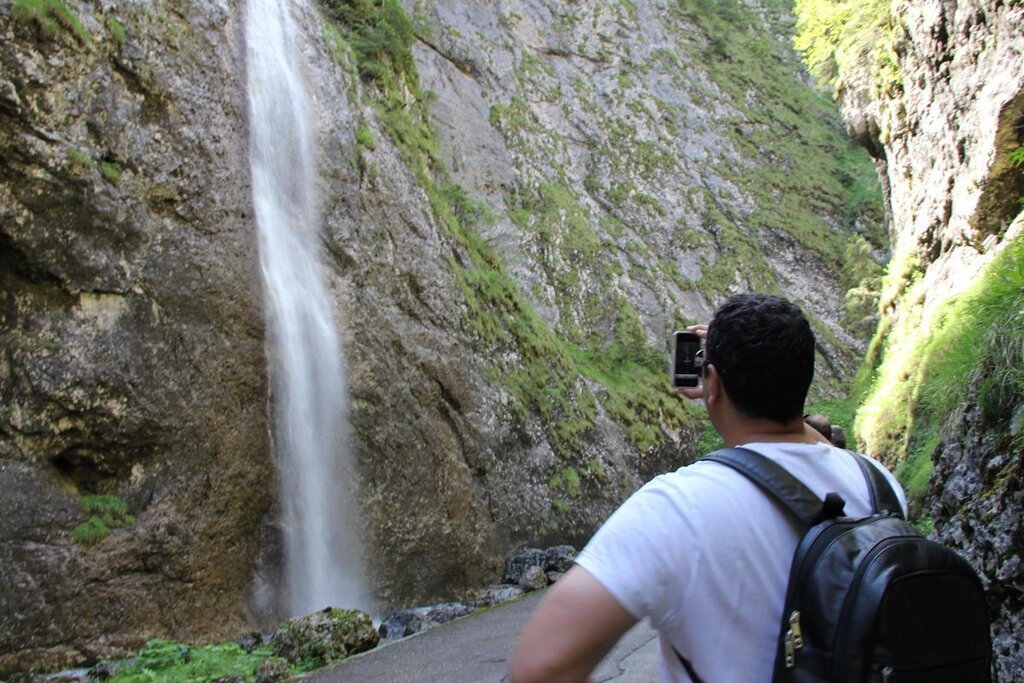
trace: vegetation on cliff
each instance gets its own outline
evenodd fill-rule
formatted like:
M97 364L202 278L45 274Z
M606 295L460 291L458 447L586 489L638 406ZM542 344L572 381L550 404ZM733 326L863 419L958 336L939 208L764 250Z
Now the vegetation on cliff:
M71 533L72 537L78 542L86 546L95 544L107 536L112 529L134 524L136 518L128 512L126 503L116 496L104 495L83 496L80 501L83 512L89 515L88 519L74 528Z
M340 38L350 45L359 73L384 128L429 198L432 213L453 244L448 262L467 305L466 324L488 355L496 359L490 371L490 381L506 390L514 399L513 407L519 415L538 414L546 427L549 439L567 464L552 473L552 493L566 493L570 500L578 495L579 479L575 465L596 483L600 478L577 457L595 423L598 397L580 379L588 377L603 387L599 398L607 411L625 427L634 445L644 451L666 440L664 429L676 429L697 419L684 403L673 399L666 382L662 350L651 349L628 301L616 300L615 337L610 344L592 334L558 335L532 308L500 256L479 234L479 228L496 219L489 208L453 181L438 153L438 141L427 112L430 94L422 91L411 51L414 24L394 0L377 3L324 0L325 13L341 30ZM586 209L579 204L576 192L563 180L542 187L536 196L523 196L510 218L524 226L533 226L544 240L544 231L560 223L568 224L575 239L552 239L550 247L561 250L566 259L594 259L598 244ZM359 145L372 150L373 132L363 127ZM551 511L564 516L570 503L559 498ZM360 161L366 173L373 173L371 159ZM559 278L576 278L571 269L559 271ZM564 290L572 292L579 282L565 281ZM595 298L592 303L595 309L606 303Z
M44 38L55 41L65 30L80 44L88 43L91 37L79 18L62 0L16 0L11 8L11 16L17 22L35 25Z
M933 465L932 457L946 428L957 421L972 387L986 423L1007 422L1024 397L1024 271L1024 238L1017 237L976 278L972 287L960 296L951 299L926 321L921 315L925 281L913 263L895 262L886 279L893 297L882 303L891 310L898 299L902 318L898 326L891 315L884 318L872 342L865 364L857 381L856 396L864 400L857 419L857 431L868 452L881 455L895 466L917 512L927 489Z
M847 79L857 76L865 70L869 76L876 96L887 95L895 96L900 93L902 76L896 48L902 29L898 12L900 1L890 0L795 0L795 10L798 18L795 46L802 54L810 72L823 84L836 90L841 89Z
M892 259L880 288L875 286L870 298L878 302L879 322L850 400L857 412L856 429L861 447L892 465L908 492L915 514L921 513L933 465L932 457L948 429L961 418L973 386L984 413L995 423L1008 417L1021 393L1020 349L1012 340L1021 338L1022 241L1018 236L979 274L969 290L942 303L936 312L927 305L929 294L926 274L937 252L931 246L927 255L921 245L906 246ZM903 73L897 48L907 38L903 3L886 0L852 1L796 0L797 30L794 43L812 74L839 99L848 83L868 81L870 96L877 101L898 100L903 92ZM1011 165L1024 164L1024 153L1019 146L1007 156ZM1003 221L1003 230L1013 217L1012 213ZM896 226L897 233L908 226Z

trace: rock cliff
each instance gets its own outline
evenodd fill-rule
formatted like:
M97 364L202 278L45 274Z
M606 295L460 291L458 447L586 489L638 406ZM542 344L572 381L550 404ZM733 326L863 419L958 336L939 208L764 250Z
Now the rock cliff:
M246 174L244 100L237 62L237 24L233 11L210 2L193 11L166 5L100 3L26 17L17 13L26 3L0 6L0 332L0 491L0 671L64 666L138 646L140 640L170 632L230 635L250 621L246 604L252 559L260 543L260 520L273 498L262 316ZM82 504L99 495L119 496L135 519L91 545L73 540L71 532L90 518Z
M783 293L806 305L820 336L820 393L834 393L855 366L858 348L842 298L886 248L868 164L846 141L835 109L813 92L789 44L792 22L784 3L686 0L366 3L295 4L319 131L324 254L347 359L364 520L338 521L363 527L381 603L439 598L498 579L504 554L518 544L580 543L621 499L651 475L690 461L704 426L700 412L671 395L665 377L668 335L678 326L703 319L727 293L753 288ZM26 2L0 2L0 397L0 672L66 666L129 651L154 635L192 640L229 636L274 610L279 555L261 295L248 175L241 4L233 0Z
M919 511L933 520L936 537L963 551L980 571L991 594L999 680L1009 681L1024 678L1020 612L1024 590L1022 530L1021 421L1024 386L1017 378L1023 362L1019 347L1020 314L1014 311L1024 291L1020 260L1024 174L1011 155L1024 141L1024 8L1020 3L983 0L957 3L932 1L891 3L891 16L879 23L875 39L887 33L888 56L864 50L865 58L836 74L837 95L850 132L874 155L886 193L892 232L893 257L882 298L882 321L867 363L875 378L857 425L862 444L903 471L906 480L920 488ZM974 353L978 366L952 375L964 383L944 383L927 370L929 360L955 351L934 348L939 338L943 347L975 346L1000 349L996 356ZM958 298L1005 288L1004 310L956 315ZM928 392L953 395L941 417L929 416ZM993 327L980 333L957 326L973 319ZM929 423L940 424L933 434L926 428ZM886 59L891 69L877 68Z

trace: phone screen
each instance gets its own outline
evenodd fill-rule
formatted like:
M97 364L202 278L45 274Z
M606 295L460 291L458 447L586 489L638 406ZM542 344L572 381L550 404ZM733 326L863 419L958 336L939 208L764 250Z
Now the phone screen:
M701 348L701 341L697 334L689 332L674 332L674 347L672 369L672 379L674 387L695 387L700 385L700 371L696 363L696 357Z

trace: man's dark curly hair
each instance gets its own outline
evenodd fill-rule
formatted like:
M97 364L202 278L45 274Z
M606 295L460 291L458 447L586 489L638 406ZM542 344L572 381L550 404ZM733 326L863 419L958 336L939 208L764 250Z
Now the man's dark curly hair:
M765 418L784 423L802 415L804 403L814 372L815 338L808 322L799 308L785 299L764 294L741 294L732 296L719 308L710 324L706 341L706 363L715 365L727 393L735 407L748 417Z

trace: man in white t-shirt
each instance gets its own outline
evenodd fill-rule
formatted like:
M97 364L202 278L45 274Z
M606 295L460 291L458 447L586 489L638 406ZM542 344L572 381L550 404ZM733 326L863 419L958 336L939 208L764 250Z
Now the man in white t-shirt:
M512 683L587 681L590 673L624 633L640 619L648 618L659 633L663 682L762 683L770 682L790 565L802 528L780 506L739 473L719 463L698 462L654 479L627 500L598 531L577 558L577 564L551 589L522 633L510 663ZM712 423L728 446L744 446L775 460L821 498L834 490L846 501L845 514L855 516L870 514L868 486L852 455L833 446L803 421L804 401L813 376L815 338L805 317L792 303L774 296L746 294L731 297L716 313L710 325L690 328L706 340L702 387L678 390L689 398L702 398ZM905 510L904 494L889 472L879 466L898 493Z

